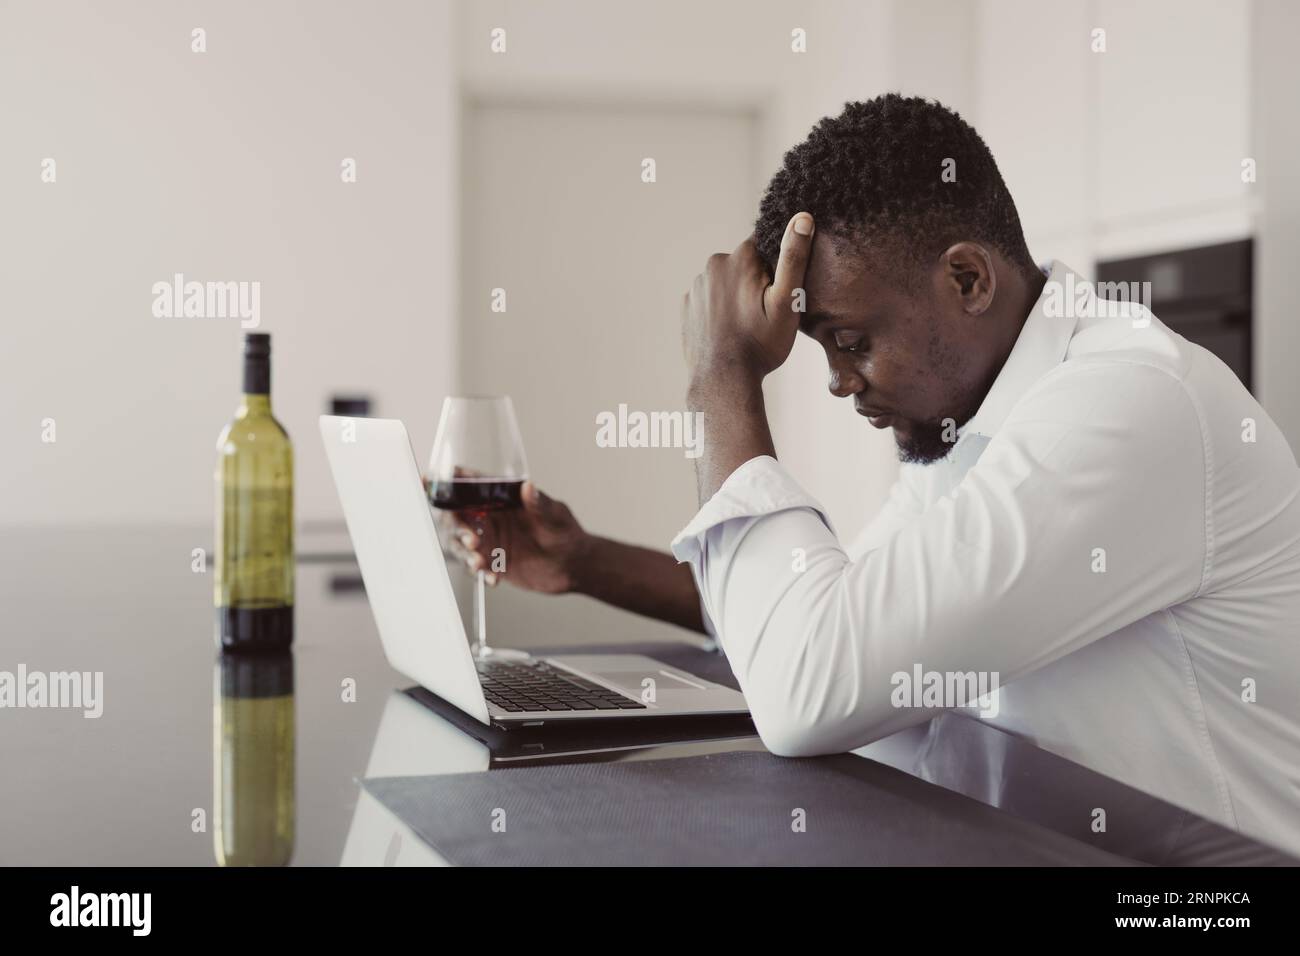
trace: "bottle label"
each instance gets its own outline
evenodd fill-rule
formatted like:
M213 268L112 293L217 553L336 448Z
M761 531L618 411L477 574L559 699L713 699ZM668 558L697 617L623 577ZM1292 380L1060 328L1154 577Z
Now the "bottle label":
M217 594L219 605L230 607L275 607L293 605L293 587L292 496L286 488L263 488L226 488L220 507L222 517L219 541Z

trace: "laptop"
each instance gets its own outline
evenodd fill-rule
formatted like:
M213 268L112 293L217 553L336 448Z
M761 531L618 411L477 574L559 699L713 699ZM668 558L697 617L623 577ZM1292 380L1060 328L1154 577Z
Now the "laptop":
M478 660L472 654L428 501L406 428L399 420L320 416L320 429L372 611L389 665L482 725L503 729L550 726L576 721L632 721L691 715L734 715L748 712L742 694L642 655L599 654L550 656L523 660Z

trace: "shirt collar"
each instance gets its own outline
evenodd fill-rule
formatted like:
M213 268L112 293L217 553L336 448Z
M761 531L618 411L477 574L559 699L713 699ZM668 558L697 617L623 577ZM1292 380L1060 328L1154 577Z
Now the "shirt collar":
M1046 309L1047 291L1055 284L1058 289L1064 287L1067 274L1074 271L1060 261L1051 260L1043 292L1029 313L1013 348L975 415L959 431L959 438L972 433L991 439L1018 401L1038 379L1062 362L1078 321L1072 309L1056 309L1066 314L1053 316Z

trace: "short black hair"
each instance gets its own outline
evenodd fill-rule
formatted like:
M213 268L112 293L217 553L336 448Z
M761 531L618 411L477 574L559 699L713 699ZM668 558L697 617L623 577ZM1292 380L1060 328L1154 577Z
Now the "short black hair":
M1015 204L983 139L954 111L933 100L890 93L864 102L848 102L840 116L822 118L804 141L789 150L762 198L754 238L759 254L773 270L788 221L800 210L813 214L818 236L827 236L840 248L885 249L890 277L909 288L942 251L962 239L990 244L1028 276L1037 271L1026 245Z

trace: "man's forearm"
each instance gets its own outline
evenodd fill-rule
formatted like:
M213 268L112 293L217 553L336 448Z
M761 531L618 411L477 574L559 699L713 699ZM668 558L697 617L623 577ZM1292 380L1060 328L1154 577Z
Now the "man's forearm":
M705 631L698 593L689 566L681 564L670 554L591 535L576 558L572 570L573 590L617 607L703 633Z
M696 461L698 493L701 506L713 496L731 474L748 460L765 455L775 457L775 451L765 411L761 379L737 373L714 373L704 370L698 375L688 390L687 402L690 411L704 414L704 438L700 456Z

